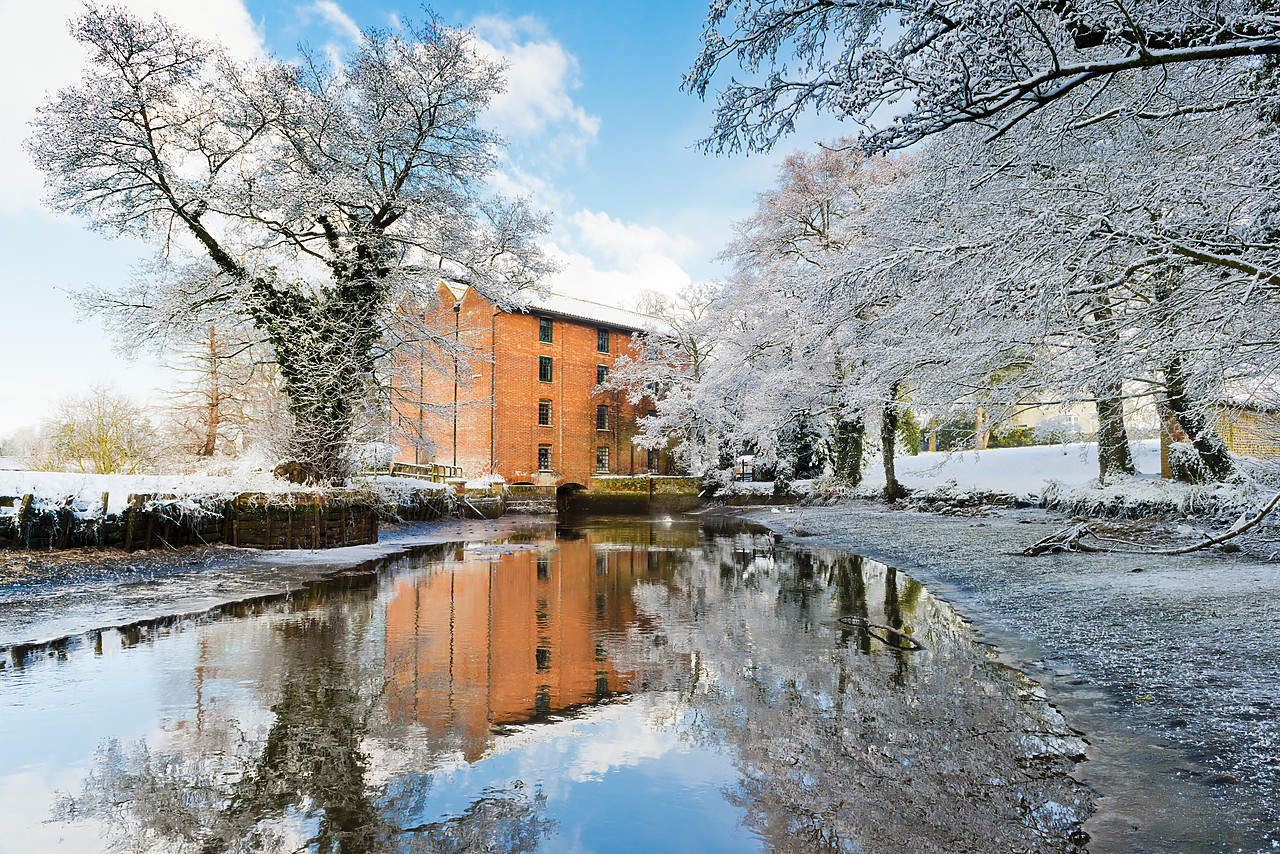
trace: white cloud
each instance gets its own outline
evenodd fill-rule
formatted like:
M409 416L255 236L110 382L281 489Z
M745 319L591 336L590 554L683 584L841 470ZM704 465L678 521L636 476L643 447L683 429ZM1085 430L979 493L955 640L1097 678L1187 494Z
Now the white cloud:
M0 32L5 35L0 47L0 78L6 82L0 89L0 172L6 177L0 186L0 214L19 214L39 210L44 181L22 149L22 142L29 134L29 124L49 93L73 83L81 77L86 54L67 32L67 22L85 9L79 0L44 0L35 3L22 0L1 0L0 5ZM263 40L241 0L202 0L197 4L184 0L126 0L121 4L140 16L161 15L196 36L218 40L234 55L246 58L264 54Z
M506 91L493 98L485 120L495 130L516 144L536 142L541 150L558 159L580 158L586 146L596 139L601 121L574 102L570 92L579 87L577 59L557 41L549 36L537 20L527 16L514 20L497 16L480 16L471 24L477 36L477 47L482 53L507 63Z
M699 251L698 243L685 236L671 234L661 228L622 221L602 212L580 210L566 218L545 248L561 265L562 269L546 282L552 291L610 304L625 305L643 290L656 290L666 293L675 293L693 281L685 266Z
M316 0L302 11L317 13L339 33L354 44L362 41L363 35L359 27L351 17L347 15L337 3L332 0Z

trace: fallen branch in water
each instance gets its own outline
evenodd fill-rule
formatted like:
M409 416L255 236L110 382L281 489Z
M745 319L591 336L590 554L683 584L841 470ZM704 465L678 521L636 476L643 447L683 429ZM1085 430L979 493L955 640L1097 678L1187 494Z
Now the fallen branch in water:
M1082 522L1055 532L1022 551L1023 556L1037 556L1048 552L1077 551L1089 553L1101 552L1127 554L1178 555L1190 553L1224 543L1250 530L1263 520L1280 502L1280 492L1277 492L1255 515L1247 519L1243 515L1230 529L1218 536L1202 535L1206 538L1198 543L1174 549L1115 548L1103 545L1093 546L1082 542L1086 536L1098 541L1106 541L1110 538L1101 537L1091 530L1089 522Z
M907 652L921 651L927 649L922 643L910 634L883 624L873 623L864 618L845 615L838 618L839 623L849 626L857 626L865 628L869 634L892 649ZM891 641L888 637L876 634L875 631L881 631L896 637L912 645L908 647L899 646Z
M1055 532L1022 551L1022 555L1027 556L1036 556L1051 551L1064 551L1069 550L1092 551L1098 550L1079 543L1082 537L1092 535L1087 521Z

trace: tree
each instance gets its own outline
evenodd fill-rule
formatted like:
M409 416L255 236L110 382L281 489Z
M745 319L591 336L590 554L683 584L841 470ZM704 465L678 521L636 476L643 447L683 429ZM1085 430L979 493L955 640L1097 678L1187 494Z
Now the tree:
M136 235L158 242L161 256L137 284L122 294L89 293L90 305L115 316L125 337L159 341L226 315L249 323L271 345L295 424L294 451L329 480L342 477L347 438L385 347L387 327L406 296L429 302L441 277L469 283L501 306L513 306L516 289L534 283L548 267L533 241L546 223L524 203L484 197L482 186L501 140L477 124L483 109L503 85L500 65L479 56L468 34L444 26L432 16L402 29L369 28L340 66L305 48L298 62L236 62L219 47L189 37L158 17L145 22L123 10L90 5L70 30L91 52L89 70L81 84L58 92L40 112L28 149L46 174L53 208L82 216L107 233Z
M938 305L964 317L960 327L971 342L1016 356L1018 367L975 395L992 411L1017 405L1021 397L1048 389L1070 400L1090 400L1098 407L1101 473L1131 471L1122 411L1133 399L1160 396L1191 436L1202 436L1196 447L1207 470L1222 479L1233 471L1223 446L1207 427L1207 413L1226 384L1271 374L1276 367L1274 339L1276 244L1260 235L1259 226L1275 203L1276 183L1255 179L1265 141L1256 118L1237 112L1191 114L1157 124L1092 124L1051 139L1050 131L1078 106L1074 95L1028 119L995 141L984 138L981 130L957 128L934 139L924 151L914 184L881 219L895 224L881 241L883 270L898 264L928 283ZM1126 101L1129 92L1094 99L1095 109Z
M684 80L684 87L703 98L721 66L735 60L748 77L733 80L720 91L713 131L703 144L714 151L767 150L793 129L796 117L808 108L873 127L887 114L893 114L881 128L866 133L860 143L869 150L899 149L952 126L976 123L997 135L1042 108L1075 97L1073 109L1059 116L1059 129L1110 119L1158 123L1180 115L1238 109L1275 109L1274 89L1264 83L1247 92L1222 92L1223 81L1253 75L1258 58L1280 54L1280 20L1269 1L1233 0L1208 5L1192 0L1118 2L1114 0L1042 0L1033 3L891 0L849 0L840 3L779 0L715 0L704 23L701 51ZM1092 99L1136 80L1121 99L1100 107ZM1195 78L1193 86L1171 89L1166 83L1174 77Z
M911 277L860 275L876 257L874 221L885 200L912 170L910 158L865 158L839 143L813 153L791 155L782 164L775 187L759 196L756 213L736 226L736 236L722 255L735 266L724 295L722 360L716 362L717 382L704 390L743 401L748 412L734 419L727 434L762 449L765 462L778 458L782 477L800 459L798 437L812 435L818 438L830 473L853 485L860 481L867 422L872 418L880 422L887 497L897 498L906 493L894 476L893 458L901 391L916 364L889 357L896 332L884 320L914 287Z
M108 474L120 473L133 474L153 469L160 456L160 442L150 420L134 400L110 386L98 385L81 395L70 395L59 400L52 415L42 423L40 442L36 447L33 462L40 469Z
M173 343L176 351L168 366L178 377L178 383L168 391L168 414L178 447L185 452L203 458L210 458L219 453L233 453L242 448L252 430L264 383L261 348L243 334L210 323L197 337Z

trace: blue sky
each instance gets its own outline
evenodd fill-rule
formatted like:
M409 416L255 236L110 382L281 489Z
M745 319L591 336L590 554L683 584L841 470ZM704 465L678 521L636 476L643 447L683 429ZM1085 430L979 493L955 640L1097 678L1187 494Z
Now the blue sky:
M730 235L731 224L750 213L755 194L770 186L775 165L788 151L840 133L831 120L813 120L775 154L747 158L706 156L694 146L710 125L711 106L679 90L681 76L695 56L706 7L703 1L633 2L562 0L558 2L447 3L432 7L446 23L471 29L483 49L503 55L510 64L508 93L494 103L488 121L510 142L496 187L529 195L555 218L545 246L564 266L551 287L582 297L623 305L644 287L670 291L691 280L714 279L722 270L714 259ZM58 397L107 381L146 401L173 379L150 353L128 362L114 351L110 337L96 318L80 322L68 292L89 285L114 287L128 281L131 265L149 255L148 247L134 240L104 238L73 219L53 216L40 206L40 179L20 149L27 123L49 89L75 81L81 63L77 48L65 33L65 21L79 9L78 0L0 0L0 75L11 83L0 95L0 260L0 328L7 369L0 374L0 437L39 420ZM291 57L300 41L341 51L361 28L422 15L418 5L321 0L285 4L238 0L128 0L123 4L145 15L157 11L195 34L220 40L238 54Z

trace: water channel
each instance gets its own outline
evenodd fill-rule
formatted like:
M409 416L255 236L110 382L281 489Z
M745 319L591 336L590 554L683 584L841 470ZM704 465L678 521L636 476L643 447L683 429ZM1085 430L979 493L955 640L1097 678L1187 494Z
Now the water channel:
M795 549L759 529L689 521L601 519L570 527L528 527L496 540L429 544L328 575L287 593L265 593L188 617L160 616L42 644L7 647L0 676L0 852L90 851L555 852L695 851L980 852L1083 852L1091 796L1069 776L1085 748L1034 683L975 640L962 618L913 579L873 561L838 551Z

